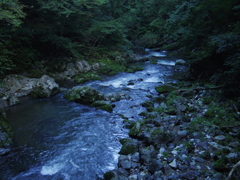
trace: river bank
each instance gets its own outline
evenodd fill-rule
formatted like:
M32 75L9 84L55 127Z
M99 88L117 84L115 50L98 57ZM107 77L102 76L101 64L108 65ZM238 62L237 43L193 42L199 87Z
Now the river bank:
M212 87L198 87L194 87L194 84L184 82L168 86L164 85L155 88L159 92L159 96L142 104L148 110L141 113L142 119L130 125L127 122L126 126L130 129L128 138L120 140L122 147L119 153L120 155L117 169L105 173L104 180L117 179L131 180L146 179L172 179L185 179L190 180L194 179L201 180L222 180L227 178L232 179L237 179L240 177L239 168L233 168L236 163L239 167L240 148L239 134L240 130L239 117L239 112L237 108L240 104L231 100L221 99L220 91Z

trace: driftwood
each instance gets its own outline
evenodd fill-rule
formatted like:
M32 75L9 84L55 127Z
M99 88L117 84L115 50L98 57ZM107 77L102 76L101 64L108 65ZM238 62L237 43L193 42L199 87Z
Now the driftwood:
M226 180L230 180L235 170L239 167L240 167L240 161L234 165L229 174L227 178L226 179Z

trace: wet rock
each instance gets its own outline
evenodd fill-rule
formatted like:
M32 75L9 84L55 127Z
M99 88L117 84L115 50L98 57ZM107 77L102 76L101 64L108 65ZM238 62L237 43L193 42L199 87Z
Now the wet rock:
M154 173L155 172L163 169L163 166L161 162L155 159L152 159L149 164L148 166L148 170L152 173Z
M169 175L168 180L175 180L180 178L180 175L178 174L174 174L170 176Z
M138 146L137 142L134 141L130 139L123 139L122 141L121 139L122 146L120 151L119 154L126 155L131 154L135 154L133 153L137 152L138 148Z
M138 122L130 129L129 134L130 137L136 137L140 131L141 126L139 122Z
M191 180L193 180L200 176L201 173L198 171L190 170L182 174L181 173L181 177L184 179Z
M67 100L76 102L89 105L96 101L103 100L104 100L104 98L103 94L92 88L88 86L77 86L75 87L74 87L70 90L65 93L64 96Z
M153 146L151 146L149 147L140 149L139 154L140 152L140 157L141 161L142 161L147 164L153 159L156 159L157 155L157 151L155 150Z
M123 161L119 161L120 167L122 167L122 168L127 170L131 168L132 165L130 161L128 160L121 160Z
M134 162L139 162L140 158L139 152L134 153L131 157L131 160Z

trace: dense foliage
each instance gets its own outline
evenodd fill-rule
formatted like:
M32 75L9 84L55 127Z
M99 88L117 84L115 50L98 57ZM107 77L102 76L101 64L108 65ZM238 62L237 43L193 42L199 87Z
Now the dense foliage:
M160 47L163 49L176 51L193 61L205 60L213 64L217 65L211 73L202 70L196 73L196 77L205 75L208 77L215 74L214 81L220 83L229 83L234 86L239 86L237 79L239 75L240 61L239 54L240 30L240 5L238 0L224 0L220 2L216 0L142 0L65 0L58 1L54 0L39 0L35 1L19 0L8 1L0 0L0 75L4 75L8 73L25 71L33 66L39 69L48 66L55 65L79 58L90 59L108 57L108 52L112 51L127 52L135 46L147 47L149 48Z

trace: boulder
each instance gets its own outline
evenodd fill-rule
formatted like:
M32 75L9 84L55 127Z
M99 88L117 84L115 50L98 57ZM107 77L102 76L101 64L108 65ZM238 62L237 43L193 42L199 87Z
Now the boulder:
M24 76L20 75L14 75L14 74L6 77L3 81L3 82L5 86L6 94L11 96L14 95L15 97L19 97L24 96L30 94L33 88L36 84L37 79L35 78L28 78Z
M83 72L87 72L91 70L91 66L89 65L87 61L83 60L79 60L81 61L78 61L75 63L76 67L78 70L78 71Z
M33 86L32 96L37 97L43 98L50 97L54 95L59 92L59 88L58 84L54 81L54 79L46 75L43 75L36 83L34 87Z
M96 90L88 86L77 86L75 87L74 87L70 90L65 93L64 98L68 99L67 100L88 105L90 105L96 101L99 101L104 100L104 95Z

